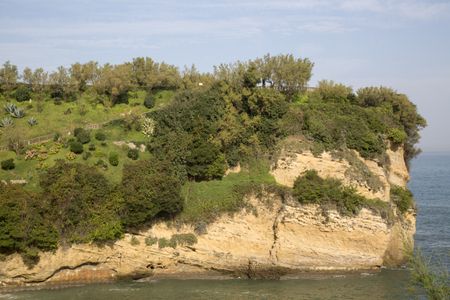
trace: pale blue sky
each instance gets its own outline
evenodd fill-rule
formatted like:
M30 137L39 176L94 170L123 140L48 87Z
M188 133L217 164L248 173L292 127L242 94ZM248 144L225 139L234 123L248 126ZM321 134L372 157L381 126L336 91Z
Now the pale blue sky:
M25 66L53 69L59 65L68 65L76 61L83 62L94 60L101 62L121 63L137 56L148 56L181 66L195 64L203 71L210 71L215 64L253 58L266 54L292 53L297 56L307 57L316 63L312 84L321 79L331 79L356 87L368 85L387 85L409 95L429 122L429 127L423 131L422 148L426 151L450 151L450 0L341 0L223 1L177 1L99 0L93 1L21 0L0 0L0 63L9 60L21 68Z

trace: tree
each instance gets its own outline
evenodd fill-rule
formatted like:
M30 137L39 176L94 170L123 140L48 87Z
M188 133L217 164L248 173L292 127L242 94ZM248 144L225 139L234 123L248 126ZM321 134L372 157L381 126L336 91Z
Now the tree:
M49 81L51 89L51 94L52 98L63 100L72 100L76 97L77 87L76 82L70 77L67 69L60 65L56 71L50 74Z
M295 58L290 54L288 55L280 55L273 57L266 57L270 61L269 65L273 67L271 81L273 82L273 86L285 94L288 100L292 100L295 93L301 92L305 91L307 82L309 81L312 75L312 68L314 64L308 59Z
M98 75L98 63L91 60L90 62L83 64L78 63L72 64L69 70L70 75L71 79L74 83L76 85L76 89L81 92L85 91L89 85L92 85Z
M132 71L132 64L123 64L114 66L109 64L105 64L99 71L99 77L94 82L94 88L99 95L104 95L108 97L108 102L104 102L105 105L111 106L120 103L128 103L128 92L132 87L131 77Z
M4 92L8 92L8 93L12 91L16 88L17 81L19 76L17 66L13 65L8 61L6 61L0 69L0 90Z
M322 101L342 103L347 102L353 97L353 92L351 87L346 86L342 84L336 83L333 81L323 80L318 83L316 89L312 92L312 96Z

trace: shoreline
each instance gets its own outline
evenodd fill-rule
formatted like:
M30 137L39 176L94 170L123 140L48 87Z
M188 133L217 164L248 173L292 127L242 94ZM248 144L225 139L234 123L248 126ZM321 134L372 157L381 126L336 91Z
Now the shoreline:
M149 283L157 281L172 280L177 280L181 281L188 280L202 280L206 281L210 280L214 281L219 280L269 280L273 281L294 280L304 279L305 280L323 280L333 278L338 278L350 276L370 276L381 273L384 270L408 270L405 268L381 268L374 269L342 270L323 270L319 271L305 270L291 270L281 275L273 277L267 276L266 272L269 271L273 275L272 270L262 270L256 273L254 277L250 277L242 272L224 272L211 270L199 272L160 273L133 279L133 275L110 278L101 278L89 280L58 281L50 282L28 283L16 284L0 283L0 295L10 293L41 290L56 290L91 285L100 284L135 283Z

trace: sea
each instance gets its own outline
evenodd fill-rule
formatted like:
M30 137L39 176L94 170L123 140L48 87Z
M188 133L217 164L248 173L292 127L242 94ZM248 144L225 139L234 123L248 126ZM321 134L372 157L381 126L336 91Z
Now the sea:
M157 299L316 299L427 299L424 291L413 287L410 277L410 273L406 267L398 269L384 269L377 273L366 273L323 275L307 275L297 279L275 280L247 280L243 279L213 280L204 279L200 280L158 280L143 282L125 282L98 284L94 284L0 294L0 299L43 300L67 300L92 299L96 300ZM409 186L415 197L418 209L417 220L417 231L415 237L416 245L434 268L440 270L444 269L450 272L450 153L423 153L411 162L411 179Z

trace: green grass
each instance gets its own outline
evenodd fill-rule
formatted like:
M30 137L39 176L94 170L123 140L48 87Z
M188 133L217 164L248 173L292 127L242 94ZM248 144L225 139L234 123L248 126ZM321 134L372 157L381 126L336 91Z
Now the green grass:
M59 132L63 138L70 138L74 128L96 123L101 123L122 118L127 114L131 112L138 114L150 111L142 105L145 97L145 91L135 91L130 93L129 104L118 104L111 108L106 108L101 104L95 104L95 96L91 93L87 92L82 95L74 102L64 102L56 106L52 100L43 101L43 112L37 112L37 102L18 102L14 100L1 98L0 103L0 118L7 116L2 107L7 103L13 103L26 110L26 117L19 119L15 119L13 128L3 129L4 134L0 134L0 145L5 145L8 135L6 131L11 130L17 132L22 140ZM112 143L116 141L146 143L148 138L139 131L127 129L120 125L107 124L101 129L107 136L106 145L102 146L100 141L95 140L95 130L91 130L91 142L83 146L86 153L90 144L95 144L96 150L92 152L92 156L86 160L82 159L82 154L76 156L72 162L84 163L93 166L100 158L108 164L108 169L102 171L112 183L117 183L121 181L123 165L132 161L127 156L128 147L124 146L120 147ZM50 155L47 159L41 162L36 159L30 160L25 160L23 155L18 155L10 151L0 151L0 161L13 158L16 165L15 169L7 171L0 169L0 178L4 180L11 180L24 179L28 181L25 188L31 190L39 190L38 182L39 176L43 169L38 167L42 165L49 167L53 166L58 159L66 159L66 155L70 152L68 148L62 148L59 153ZM157 110L170 103L174 95L174 91L158 91L155 96L155 107L151 110ZM119 165L115 167L108 163L109 152L117 152L119 156ZM38 120L38 125L30 127L26 121L32 116ZM139 159L146 159L150 158L150 153L146 151L140 154ZM79 108L84 105L87 111L83 116L79 112ZM42 145L48 149L55 143L49 142ZM64 114L69 108L73 112L69 114ZM38 146L34 145L26 148L30 149ZM31 103L32 107L28 107Z
M184 199L184 209L177 218L183 222L192 223L203 221L207 222L211 221L222 213L236 211L244 205L241 193L240 194L239 187L248 186L256 184L276 184L275 179L269 173L269 163L263 160L251 163L239 173L233 173L228 175L221 180L216 180L200 182L187 182L182 189L182 196Z
M106 162L108 166L108 170L101 170L112 183L117 183L121 181L122 177L122 171L124 164L133 161L127 157L128 147L124 145L120 147L113 144L113 141L144 141L145 137L143 134L134 130L126 131L116 126L111 126L103 130L107 135L106 145L104 146L94 138L95 131L91 132L91 142L84 145L84 152L91 152L93 155L86 160L82 159L83 154L76 155L74 160L70 162L76 162L94 166L96 162L100 159ZM30 190L39 190L38 182L39 180L39 174L43 171L37 167L42 163L47 167L53 166L56 160L60 159L67 160L66 155L70 152L69 148L62 148L57 154L49 154L48 158L42 162L36 159L30 160L25 160L24 155L17 155L13 152L9 151L4 152L0 152L0 161L11 158L15 160L16 168L8 171L0 170L0 178L5 180L18 179L24 179L29 182L24 187ZM109 153L116 152L119 156L119 166L111 166L108 161ZM49 142L44 144L32 146L30 148L43 146L48 150L55 142ZM139 159L146 159L150 158L150 153L146 151L139 154ZM95 151L88 151L89 144L93 144L97 147Z
M92 93L86 92L79 97L76 101L70 102L63 102L57 106L52 99L47 99L42 102L42 111L38 113L36 101L28 102L18 102L12 99L4 99L0 100L0 119L9 115L2 109L6 103L14 103L19 107L25 109L25 118L15 119L13 129L4 129L4 131L11 130L18 132L23 140L59 132L64 136L77 127L83 127L89 124L93 124L102 123L121 118L130 113L141 114L150 111L143 104L145 93L144 91L136 91L131 93L128 104L118 104L108 108L96 102L95 97ZM152 110L160 109L166 105L173 99L174 91L159 91L155 96L155 106ZM37 118L38 124L32 127L26 121L31 117ZM7 140L7 133L0 135L0 145L6 144ZM86 114L80 114L81 107L85 108ZM69 109L71 112L65 114Z

